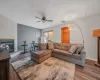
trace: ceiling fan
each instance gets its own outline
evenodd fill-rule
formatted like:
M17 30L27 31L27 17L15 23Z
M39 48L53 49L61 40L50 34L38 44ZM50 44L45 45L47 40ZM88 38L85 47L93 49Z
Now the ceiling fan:
M47 17L43 16L42 18L36 16L34 17L41 20L36 22L43 22L43 23L47 21L49 22L53 22L53 20L49 20L45 18Z

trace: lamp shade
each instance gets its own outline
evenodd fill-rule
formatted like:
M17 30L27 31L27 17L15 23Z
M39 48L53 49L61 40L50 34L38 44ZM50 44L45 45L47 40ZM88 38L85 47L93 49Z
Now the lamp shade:
M69 30L72 30L72 26L73 25L69 24L68 25Z
M100 37L100 29L96 29L98 30L93 30L93 37Z

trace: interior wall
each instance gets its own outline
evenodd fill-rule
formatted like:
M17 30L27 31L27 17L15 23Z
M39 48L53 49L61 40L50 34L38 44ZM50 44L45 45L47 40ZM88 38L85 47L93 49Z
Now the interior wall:
M14 39L15 41L15 51L17 51L17 24L11 20L10 20L7 18L1 15L0 16L0 38L3 39Z
M33 40L34 41L37 43L39 38L40 37L42 33L41 29L39 29L28 26L20 24L18 24L17 27L18 31L17 29L18 33L17 31L18 35L18 50L23 50L23 47L20 45L22 45L24 40L26 40L28 45L27 48L28 50L31 46L30 42L31 44Z
M48 28L42 30L42 33L46 31L53 30L54 31L54 35L53 40L55 42L61 42L61 28L68 25L70 23L75 23L71 26L73 27L71 31L70 32L70 39L71 41L69 42L74 43L81 43L81 45L83 40L82 39L81 33L79 29L75 24L79 24L77 25L82 29L84 40L84 45L86 53L87 58L90 59L97 60L97 38L93 37L92 32L94 29L100 29L100 21L99 23L100 19L100 14L92 16L91 16L81 19L69 22L68 22L65 24L63 24L55 26Z
M60 43L61 41L61 28L66 27L67 27L68 24L66 23L67 24L62 24L51 27L47 28L42 30L42 34L43 36L43 32L53 30L54 35L53 36L53 41L56 42ZM77 43L82 44L83 40L82 39L81 33L79 29L76 25L71 25L75 27L72 28L72 30L70 30L70 43Z

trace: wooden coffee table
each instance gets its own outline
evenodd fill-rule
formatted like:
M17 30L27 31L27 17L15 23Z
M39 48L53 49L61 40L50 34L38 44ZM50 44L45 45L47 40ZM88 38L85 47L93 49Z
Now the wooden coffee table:
M31 59L36 62L39 63L40 63L49 58L50 56L51 58L51 50L39 50L35 51L31 51Z

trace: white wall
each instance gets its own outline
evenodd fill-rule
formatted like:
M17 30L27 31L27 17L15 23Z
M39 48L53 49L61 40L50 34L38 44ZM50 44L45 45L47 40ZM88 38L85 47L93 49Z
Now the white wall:
M17 24L5 17L1 15L0 16L0 38L3 39L1 38L8 39L15 39L15 51L17 51Z
M92 35L92 31L95 29L100 29L100 21L99 23L100 19L100 15L95 15L93 16L92 16L85 18L77 20L70 22L66 22L69 23L73 23L78 24L81 28L83 33L84 39L85 43L84 41L85 45L84 43L86 54L87 54L87 58L90 59L97 60L97 38L93 37ZM70 39L71 41L69 42L74 43L82 43L82 38L81 33L79 29L76 25L71 25L74 27L70 32ZM53 30L54 32L54 36L53 41L56 42L61 42L61 28L65 26L66 25L58 25L53 27L47 28L42 30L42 34L44 31Z
M48 31L53 30L54 34L53 39L54 42L61 42L61 28L66 27L67 27L67 22L66 24L62 24L54 26L55 27L50 27L42 30L42 33L46 31ZM83 40L82 39L81 33L78 27L77 26L72 24L72 26L75 26L71 29L73 30L70 30L70 43L78 43L82 44ZM70 23L72 23L71 21Z

